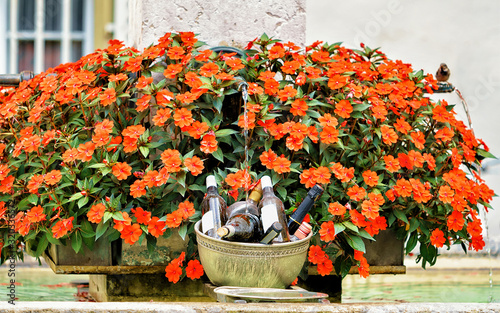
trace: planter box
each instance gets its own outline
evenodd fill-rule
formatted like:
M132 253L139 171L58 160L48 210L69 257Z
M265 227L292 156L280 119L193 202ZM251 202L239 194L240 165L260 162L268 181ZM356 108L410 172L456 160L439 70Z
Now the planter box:
M404 240L397 239L396 232L390 229L381 231L378 235L374 235L375 241L364 239L366 250L365 256L369 265L372 266L404 266Z
M137 243L130 245L122 241L116 241L119 247L115 248L118 252L116 259L118 265L141 266L153 266L166 265L174 258L183 251L186 251L188 241L182 239L179 235L177 230L173 230L172 234L167 238L160 236L157 240L155 249L151 254L147 248L147 242L145 239L140 245Z
M46 252L56 266L108 266L112 265L112 253L111 244L105 239L98 239L94 244L93 250L88 249L84 244L79 253L75 253L71 245L63 246L50 244Z

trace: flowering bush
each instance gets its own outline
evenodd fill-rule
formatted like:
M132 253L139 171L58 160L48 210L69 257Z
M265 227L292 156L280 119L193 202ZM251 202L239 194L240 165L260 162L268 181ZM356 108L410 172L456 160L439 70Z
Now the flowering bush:
M379 51L363 47L359 51L317 42L303 50L291 42L285 43L264 36L249 43L243 58L235 53L218 53L204 48L192 33L167 34L141 52L113 40L107 49L94 52L75 63L60 65L13 89L5 89L0 96L1 133L0 144L0 207L2 262L9 252L8 209L15 208L15 240L30 243L35 256L40 256L49 243L58 244L68 240L76 252L84 244L91 247L96 239L123 240L127 244L146 241L153 248L159 236L169 236L175 228L189 243L187 251L166 266L166 276L175 283L183 275L182 264L187 256L186 275L192 279L202 276L202 267L197 263L193 225L200 217L199 205L203 197L205 177L213 173L220 184L220 191L230 204L245 197L246 191L263 175L271 176L277 193L291 213L314 184L322 184L325 192L308 217L318 238L309 249L309 260L323 276L334 270L343 277L356 264L362 276L368 276L369 267L364 256L365 248L362 238L372 239L382 230L393 226L405 240L407 254L420 244L419 255L423 265L436 262L437 248L458 243L478 251L484 247L478 215L481 206L487 206L494 194L480 178L477 168L484 157L491 157L485 144L455 116L452 105L443 102L433 103L423 92L432 92L436 83L432 76L413 71L409 64L390 60Z

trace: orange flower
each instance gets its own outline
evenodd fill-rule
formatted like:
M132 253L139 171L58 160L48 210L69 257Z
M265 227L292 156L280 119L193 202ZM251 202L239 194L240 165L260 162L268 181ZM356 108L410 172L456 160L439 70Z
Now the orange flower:
M156 101L157 104L161 106L165 106L169 103L170 103L173 98L174 98L174 94L170 91L166 89L165 89L158 91L155 97Z
M125 226L131 225L132 221L127 212L120 212L122 215L122 219L124 220L119 220L113 219L115 225L112 227L121 233Z
M140 89L144 89L148 86L153 82L153 77L150 77L140 76L136 84L136 88Z
M131 173L132 167L131 167L125 162L117 162L112 168L112 172L115 177L119 180L123 180L128 178L127 177L131 175Z
M369 276L370 269L369 268L369 264L368 264L366 259L364 258L361 262L360 260L360 265L358 266L358 270L361 277L365 278Z
M398 137L396 133L396 132L387 125L382 125L381 127L381 131L383 142L388 145L392 145L392 144L397 142Z
M315 169L313 168L309 168L311 169L305 170L304 169L300 176L300 183L305 185L306 188L312 188L315 184L314 178L313 173L314 175Z
M450 203L453 201L454 195L454 191L448 186L441 186L439 190L439 199L444 203Z
M409 181L408 181L404 179L398 179L395 186L394 185L394 190L396 191L399 196L406 197L410 196L412 191L412 187Z
M334 90L339 89L343 87L348 84L349 79L347 76L335 75L331 77L330 77L328 81L328 87Z
M173 115L175 125L176 125L182 128L183 127L191 125L194 121L191 111L185 108L180 108L175 111L174 116Z
M359 185L355 185L349 188L348 187L347 195L349 196L351 200L355 201L359 201L363 199L366 195L366 190L362 187L357 186Z
M70 218L59 220L52 228L53 237L56 239L60 238L67 234L73 227L73 223L74 217L70 217Z
M235 173L231 173L226 176L225 181L234 190L239 188L248 186L250 183L250 176L247 171L243 170L240 170Z
M168 49L167 56L171 59L175 60L182 59L184 55L184 51L185 52L183 48L179 46L173 46Z
M467 232L473 237L481 236L482 234L481 220L477 219L475 219L467 224Z
M103 216L106 208L102 203L98 203L98 204L92 206L87 214L87 217L90 222L95 223L97 224L101 222Z
M315 245L311 245L309 249L308 256L308 261L312 263L313 264L318 264L323 262L328 258L326 254L321 248L320 246Z
M320 238L322 241L327 242L333 241L335 238L335 230L333 221L329 221L327 222L323 222L321 225L321 229L319 230Z
M180 171L182 162L180 158L180 153L178 150L172 149L167 149L161 154L161 158L162 162L169 173L178 172Z
M209 63L205 63L200 69L200 75L204 76L205 77L210 77L218 73L219 69L219 66L216 64L211 62Z
M27 187L28 187L29 192L33 194L37 194L38 192L39 187L40 187L44 180L44 176L35 174L32 177L28 183Z
M298 99L297 99L291 104L291 108L290 111L293 115L298 116L305 116L308 109L308 105L307 104L304 100Z
M110 137L108 133L104 132L99 132L92 136L92 141L95 145L97 147L105 146L109 141Z
M329 113L327 113L322 116L318 118L318 122L319 121L321 126L324 127L328 126L332 127L336 127L338 125L338 121L337 118L336 118Z
M436 138L437 142L446 142L451 141L454 135L454 131L450 128L446 127L443 128L438 130L435 135L435 140Z
M401 117L400 119L399 117L394 125L394 126L398 131L404 134L406 134L412 129L410 124L404 120L405 119Z
M186 220L195 214L194 204L187 200L184 200L186 201L180 203L179 206L179 208L175 211L179 211L182 216L183 219Z
M317 184L326 184L330 183L331 175L329 168L324 166L319 166L313 173L313 177Z
M77 158L82 161L85 162L92 160L92 156L95 150L95 145L91 140L87 142L79 145L77 149L78 153Z
M107 106L115 102L116 100L116 93L114 88L107 88L103 93L99 94L99 96L100 102L102 106Z
M284 73L292 75L295 74L296 70L300 67L300 63L298 61L292 60L294 61L285 61L281 67L280 70Z
M116 151L117 149L117 147L116 146L122 142L122 137L120 136L115 136L117 137L113 137L109 143L107 149L107 151Z
M244 63L243 65L241 59L237 58L229 58L225 60L225 62L230 68L231 66L231 70L236 71L245 68L245 67Z
M454 210L448 218L447 221L447 225L449 230L452 230L457 232L463 229L463 228L465 221L462 214L458 211Z
M218 147L218 143L214 134L209 133L205 135L204 135L200 145L200 150L205 153L209 154L214 152L217 151Z
M61 172L58 170L53 170L45 174L44 179L45 183L49 185L54 185L58 183L61 180L62 176Z
M165 269L166 274L165 275L167 278L169 282L176 283L180 280L180 276L182 275L182 269L177 263L173 262L172 262L168 264Z
M264 82L265 93L269 95L273 95L277 93L279 90L279 82L274 79L269 79Z
M151 212L144 210L140 207L136 207L138 208L132 208L131 211L137 219L137 223L147 225L151 219Z
M376 172L369 170L365 170L362 175L364 180L367 185L373 187L378 185L378 182L379 178Z
M335 105L335 109L334 112L341 117L346 118L346 119L350 117L350 115L353 111L353 107L349 101L347 100L341 100Z
M176 210L176 211L166 215L166 223L167 227L172 228L174 228L179 227L182 222L183 218L183 213L179 211Z
M239 116L238 122L238 126L244 129L251 129L255 128L255 118L256 116L254 112L247 112L245 115L244 113Z
M37 151L41 143L41 138L37 135L32 135L24 140L23 143L24 151L28 153L32 152Z
M286 140L286 147L291 150L294 151L298 151L303 148L303 139L299 138L296 137L291 135L292 136L287 137Z
M152 217L148 224L148 233L157 238L162 235L165 231L166 222L159 221L159 217L155 216L153 217Z
M141 197L142 196L146 194L146 189L145 191L146 184L145 182L139 179L140 180L136 180L131 186L130 184L130 195L131 195L135 198Z
M136 105L136 110L137 112L141 112L147 109L151 100L152 96L148 94L145 94L138 99L137 98Z
M260 156L259 158L261 162L266 168L271 169L273 168L273 164L274 162L277 158L277 154L275 153L270 149L268 151L264 151Z
M199 77L194 73L193 72L189 72L185 74L185 83L189 86L194 89L201 87L203 84L203 83Z
M138 139L125 136L123 140L123 151L126 153L134 152L138 148L137 145ZM120 138L122 137L117 137Z
M317 264L317 269L319 274L323 276L328 275L332 272L333 268L333 264L331 260L327 256L325 260L322 262Z
M29 222L31 223L35 223L46 220L46 216L43 212L43 208L39 205L32 208L28 211L26 216Z
M269 51L269 59L271 60L279 58L283 58L281 57L285 56L285 50L281 45L281 44L276 43L278 44L273 45L273 46Z
M417 131L411 133L411 140L414 144L416 148L420 150L424 148L425 141L425 137L423 133L419 131Z
M122 135L125 137L127 137L137 139L145 132L145 130L144 126L140 125L131 125L122 131Z
M328 212L333 215L343 216L344 215L346 211L346 207L338 202L334 202L336 203L330 203L328 208Z
M171 109L167 108L163 108L165 109L158 109L154 117L153 116L153 121L156 126L163 126L166 121L171 117Z
M385 202L384 197L379 193L375 193L371 192L368 194L368 198L376 204L380 206L384 204Z
M140 70L142 64L143 58L142 56L138 56L134 58L129 58L125 63L123 68L131 72L136 72Z
M192 280L201 278L202 275L203 277L204 271L203 267L201 264L198 260L190 260L187 265L186 270L186 276Z
M392 155L388 155L383 157L384 159L386 169L390 172L393 173L399 170L400 169L400 165L398 159L395 159Z
M273 170L279 174L290 172L290 168L291 162L287 158L282 155L282 156L276 158L276 160L272 163L273 169Z
M142 235L142 231L139 224L135 223L131 225L125 225L122 231L120 232L121 234L120 238L124 239L124 242L129 244L132 245L140 239L138 238Z
M197 175L201 174L204 168L203 160L196 156L191 157L193 158L186 158L184 161L184 165L186 166L193 176L197 176Z
M278 91L278 96L280 99L280 100L284 102L291 98L295 97L297 94L297 90L293 88L294 87L287 85L289 86L285 86L282 90Z
M430 237L431 244L439 248L443 247L444 244L446 240L442 231L438 229L434 229Z
M323 143L327 144L331 144L335 143L339 141L338 134L339 136L339 132L336 128L329 126L325 126L321 132L320 134L320 138Z
M362 214L366 217L370 219L374 219L379 216L379 205L374 202L375 201L369 200L364 200L362 203Z

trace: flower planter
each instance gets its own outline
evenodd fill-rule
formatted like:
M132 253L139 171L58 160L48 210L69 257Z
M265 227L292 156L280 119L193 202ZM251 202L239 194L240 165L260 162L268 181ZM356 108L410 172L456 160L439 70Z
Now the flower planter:
M135 243L134 245L130 245L122 241L116 241L117 245L117 255L116 260L118 265L145 266L157 266L162 265L166 266L172 259L179 255L182 251L186 251L188 241L184 240L180 237L177 229L174 229L171 235L167 238L160 236L157 240L155 248L153 252L149 252L147 248L147 243L145 239L141 244Z
M92 251L83 244L80 253L76 253L70 245L65 246L50 244L46 252L46 258L49 257L56 266L108 266L112 265L112 250L111 245L106 239L98 239L95 243Z

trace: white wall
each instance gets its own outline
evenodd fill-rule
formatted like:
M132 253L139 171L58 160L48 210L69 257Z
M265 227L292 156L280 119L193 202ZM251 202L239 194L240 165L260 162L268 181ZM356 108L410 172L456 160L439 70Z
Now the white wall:
M435 73L441 62L447 63L452 73L449 81L460 90L468 103L476 137L483 139L490 148L492 153L500 157L500 1L432 0L411 1L393 0L359 0L347 1L307 0L307 20L306 43L309 44L319 39L331 43L342 41L347 47L359 47L359 43L363 42L371 48L381 47L388 57L412 64L414 69L422 69L427 73ZM496 209L488 214L489 231L492 242L492 252L500 255L500 198L494 198L492 204ZM488 185L500 195L500 163L492 164L483 175ZM435 95L446 97L455 104L459 102L455 95Z

